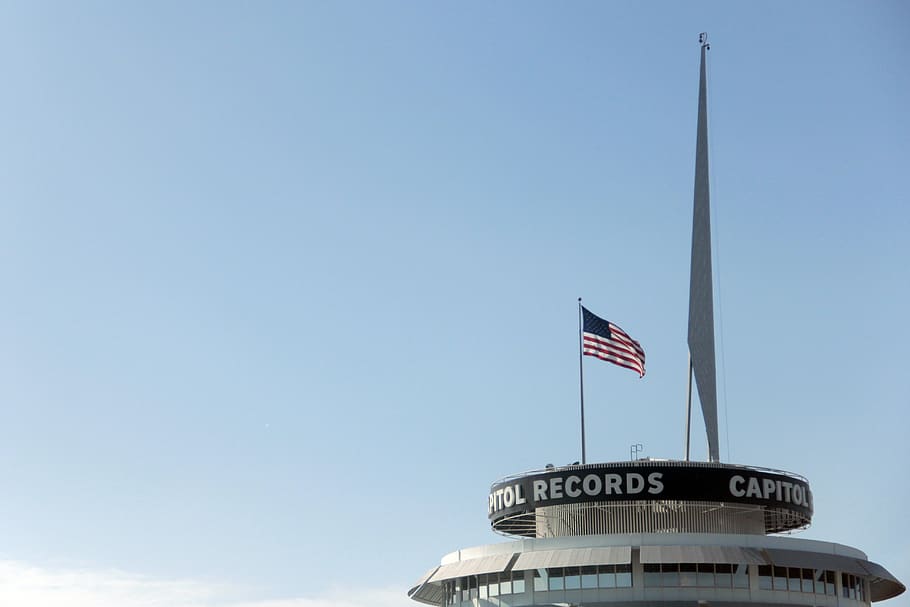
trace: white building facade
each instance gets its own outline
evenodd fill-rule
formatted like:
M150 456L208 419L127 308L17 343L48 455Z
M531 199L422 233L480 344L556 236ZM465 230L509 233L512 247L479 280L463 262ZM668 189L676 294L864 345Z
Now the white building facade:
M807 480L792 473L730 464L642 460L637 461L549 468L502 479L491 487L488 514L494 531L516 538L507 542L463 549L444 556L440 564L424 574L409 592L410 598L429 605L469 607L568 605L645 607L650 606L712 605L729 607L750 605L835 606L867 605L902 594L905 585L858 549L838 544L779 535L801 529L811 523L812 499Z

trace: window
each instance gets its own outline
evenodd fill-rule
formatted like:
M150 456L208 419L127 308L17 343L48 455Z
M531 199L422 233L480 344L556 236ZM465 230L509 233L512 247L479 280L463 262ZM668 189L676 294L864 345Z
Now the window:
M842 573L841 576L842 592L842 596L846 598L855 598L855 589L852 585L852 576L846 573ZM853 596L850 595L852 590Z
M680 575L679 571L680 565L676 563L664 563L660 564L644 564L644 585L647 587L678 587L680 584Z
M763 590L785 590L791 592L798 592L810 594L835 596L835 572L827 570L816 570L805 568L788 568L763 565L758 567L759 581L759 588ZM745 585L740 587L748 587L748 577L744 570L742 576ZM734 575L734 584L737 584L736 579L740 572Z
M680 583L679 563L665 563L661 565L660 584L664 587L678 587Z
M632 587L632 579L631 564L622 564L620 565L614 565L616 576L616 587Z
M788 569L787 577L788 575L788 590L794 592L801 592L801 570L798 568L794 568L792 567Z
M632 586L631 569L631 564L620 564L618 565L601 565L597 567L598 588L620 588Z
M732 587L732 575L735 565L731 564L717 563L715 566L715 585L720 588L728 588Z
M773 590L788 590L787 572L787 568L783 567L773 566Z
M701 563L697 565L697 586L702 587L715 587L714 570L714 563Z
M685 587L693 587L697 586L697 567L695 563L680 563L679 567L680 571L680 586Z
M648 564L644 566L645 578L645 586L654 586L666 588L673 588L679 585L679 563L655 563L653 564Z
M836 596L835 576L835 572L831 571L825 571L825 595Z
M548 589L551 591L564 589L564 572L562 568L549 568L547 571L549 578L549 582Z
M735 569L733 575L733 584L734 588L740 588L749 589L749 566L744 564L738 564L734 566Z
M604 588L627 588L632 587L632 577L631 564L621 564L619 565L608 565L541 569L533 570L533 588L535 592ZM518 594L525 592L525 586L524 571L512 571L511 576L511 593ZM501 574L499 578L499 595L509 594L506 589L505 574Z
M585 589L597 588L597 566L586 566L581 568L581 587Z
M772 573L772 567L768 565L761 565L758 567L759 581L759 588L762 590L773 590Z
M826 589L825 580L825 570L815 570L813 575L814 583L814 592L817 594L825 594Z
M511 573L501 573L499 576L499 594L504 595L512 593L512 582Z
M864 579L851 574L843 573L841 575L842 587L842 595L846 598L850 598L856 600L865 601L865 584Z
M603 565L598 567L598 586L601 588L616 588L616 578L614 566L608 565Z
M499 576L495 573L487 575L487 585L488 589L487 593L489 597L494 597L499 595L500 589L500 585L498 580Z
M805 569L801 569L802 575L801 591L805 593L814 593L814 571L811 569Z
M643 565L644 577L644 586L649 587L696 587L749 588L748 571L747 565L726 563L647 563ZM770 590L771 579L769 567L767 582Z
M573 567L564 569L565 590L573 590L580 589L581 587L580 571L578 567Z
M523 594L525 591L525 579L523 571L512 571L512 577L511 586L513 594Z
M661 565L657 563L648 563L643 564L644 580L644 585L647 587L657 587L661 586Z

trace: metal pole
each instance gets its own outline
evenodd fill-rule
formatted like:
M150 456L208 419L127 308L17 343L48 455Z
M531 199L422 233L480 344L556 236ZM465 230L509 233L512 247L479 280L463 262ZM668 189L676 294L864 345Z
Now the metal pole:
M581 451L582 449L581 464L586 464L585 428L584 400L583 377L583 329L582 306L582 298L578 297L579 328L579 366L580 388L580 407L581 429Z
M691 353L690 351L688 358L688 385L687 408L686 430L685 453L685 461L689 461L690 457L690 429L691 415L692 393L692 380L693 370Z

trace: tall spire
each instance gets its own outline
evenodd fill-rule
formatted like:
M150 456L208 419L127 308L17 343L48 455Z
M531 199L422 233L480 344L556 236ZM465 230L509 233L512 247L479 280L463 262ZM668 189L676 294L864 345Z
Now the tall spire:
M706 428L710 461L719 461L714 330L710 222L710 206L707 119L706 52L709 48L706 33L700 35L701 51L696 154L691 260L688 342L691 361Z

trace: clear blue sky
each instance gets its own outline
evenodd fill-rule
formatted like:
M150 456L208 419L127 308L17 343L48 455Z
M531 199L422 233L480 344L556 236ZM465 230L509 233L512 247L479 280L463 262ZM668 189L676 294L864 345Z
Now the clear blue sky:
M710 34L709 97L723 461L787 469L810 478L817 508L808 537L855 545L909 583L910 355L910 10L905 2L702 3L508 2L199 2L4 2L0 14L0 596L17 605L142 606L143 597L159 597L165 607L244 605L334 606L341 587L361 597L344 604L404 607L406 587L449 550L501 540L487 529L488 484L506 474L579 459L576 298L638 338L649 356L646 378L592 359L585 361L589 461L625 460L635 442L651 457L682 458L686 377L686 335L699 31ZM703 433L694 454L704 458Z

